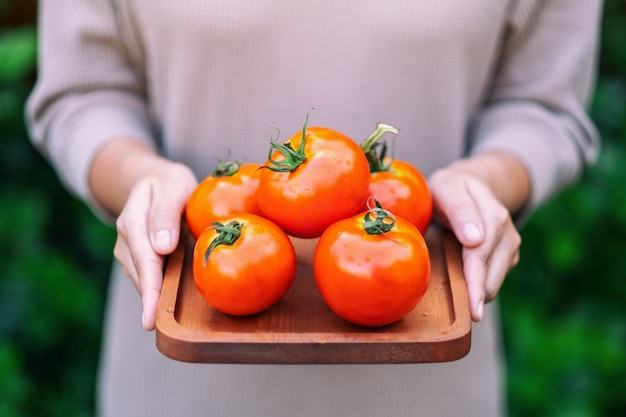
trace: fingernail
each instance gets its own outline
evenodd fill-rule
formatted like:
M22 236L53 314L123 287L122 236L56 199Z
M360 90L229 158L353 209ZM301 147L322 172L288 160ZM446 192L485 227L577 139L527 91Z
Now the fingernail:
M469 241L475 241L480 239L481 237L481 233L477 225L473 223L468 223L463 226L463 234L465 238Z
M155 245L157 250L166 250L170 249L172 242L172 236L169 230L161 230L156 233L155 238Z
M479 322L481 320L482 320L484 312L484 303L483 301L479 301L477 308L477 314Z
M145 329L146 318L144 313L142 311L142 325Z

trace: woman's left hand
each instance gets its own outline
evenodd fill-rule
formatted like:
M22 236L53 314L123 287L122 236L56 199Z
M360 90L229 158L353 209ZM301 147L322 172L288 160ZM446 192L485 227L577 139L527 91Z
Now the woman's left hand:
M433 219L443 226L450 228L462 245L463 267L467 286L472 319L477 322L483 318L484 303L492 300L498 292L507 274L518 263L521 238L512 219L512 214L521 209L528 199L530 185L528 175L520 162L510 155L502 152L491 152L474 157L471 157L452 164L435 172L429 179L433 200Z

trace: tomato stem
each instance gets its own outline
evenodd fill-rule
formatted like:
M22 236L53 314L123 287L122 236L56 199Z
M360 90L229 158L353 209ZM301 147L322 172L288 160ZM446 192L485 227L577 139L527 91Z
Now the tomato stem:
M378 235L386 233L392 230L395 225L395 219L391 214L391 213L384 209L378 200L374 199L376 207L371 209L366 212L362 222L363 227L367 234ZM372 220L372 213L375 213L376 217Z
M396 128L390 125L382 123L378 123L375 130L360 144L360 147L366 155L369 165L371 173L387 171L389 170L390 164L385 164L384 161L387 148L386 142L381 143L377 142L387 133L399 134L399 130ZM381 150L380 154L376 154L376 147L380 146Z
M282 143L270 142L270 150L268 154L268 160L270 164L260 167L269 169L275 172L289 172L293 171L306 161L306 156L304 151L306 135L306 130L308 122L309 114L307 113L302 130L302 137L298 149L293 149L293 148L290 142L286 143ZM279 152L284 156L284 160L275 160L272 156L275 150Z
M212 172L211 175L217 178L227 176L232 176L238 172L241 166L241 160L235 161L226 161L220 162Z
M215 248L220 245L232 245L240 237L242 228L244 224L237 221L237 220L233 220L225 225L216 221L212 224L213 228L217 232L217 236L212 241L205 253L203 266L206 268L207 263L210 255Z

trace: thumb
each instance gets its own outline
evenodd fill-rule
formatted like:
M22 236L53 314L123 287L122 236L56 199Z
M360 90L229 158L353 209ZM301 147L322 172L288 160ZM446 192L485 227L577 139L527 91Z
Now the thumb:
M176 247L179 239L180 233L181 220L187 200L197 183L195 177L185 166L183 170L183 175L173 175L172 180L153 188L152 192L148 226L148 231L154 251L162 255L166 255L172 253Z
M176 247L179 239L181 217L184 204L177 204L171 201L168 201L153 205L149 225L149 234L152 246L156 253L162 255L166 255L172 253Z

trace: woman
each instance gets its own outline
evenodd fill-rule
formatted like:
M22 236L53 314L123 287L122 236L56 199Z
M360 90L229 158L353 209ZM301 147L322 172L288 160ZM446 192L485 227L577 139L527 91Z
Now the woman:
M87 202L106 221L115 221L118 233L107 315L99 387L99 411L102 416L168 415L341 416L359 415L494 416L505 413L497 313L493 300L509 270L518 262L520 239L516 226L544 200L575 179L596 156L599 141L585 110L594 81L600 1L520 0L485 2L479 0L362 2L199 1L61 0L40 3L40 77L27 108L34 142L50 160L69 189ZM273 125L290 135L300 129L305 113L313 107L310 124L329 126L361 141L379 120L402 129L394 144L395 152L429 176L436 221L452 230L463 245L464 268L474 326L471 353L460 361L442 364L359 366L194 365L170 361L156 351L152 331L162 279L163 256L173 251L178 239L181 213L189 193L220 159L231 155L255 162L264 162ZM305 249L296 244L300 256L306 257Z

